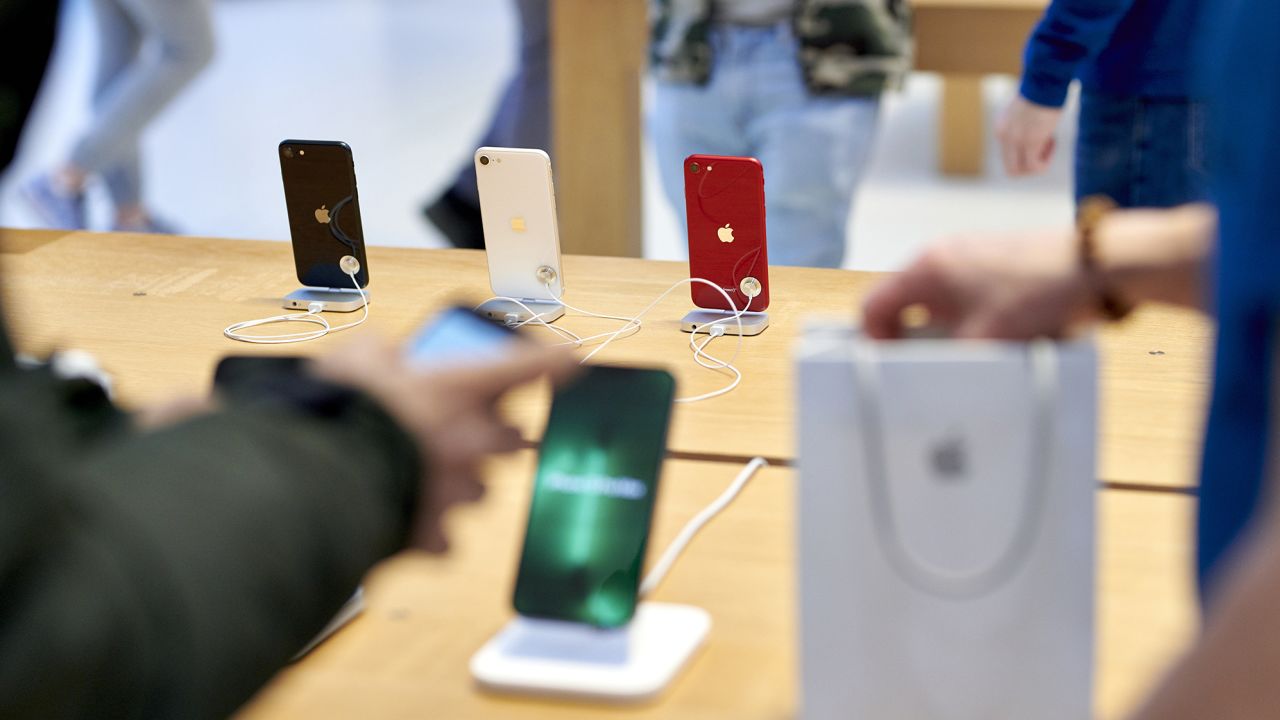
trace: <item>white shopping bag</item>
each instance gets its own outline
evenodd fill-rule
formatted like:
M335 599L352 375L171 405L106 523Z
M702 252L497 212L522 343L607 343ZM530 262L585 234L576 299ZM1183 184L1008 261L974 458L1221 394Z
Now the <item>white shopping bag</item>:
M876 344L849 327L815 324L808 327L797 352L799 460L798 534L803 717L813 719L1079 720L1091 716L1093 648L1096 358L1090 343L985 343L919 339Z

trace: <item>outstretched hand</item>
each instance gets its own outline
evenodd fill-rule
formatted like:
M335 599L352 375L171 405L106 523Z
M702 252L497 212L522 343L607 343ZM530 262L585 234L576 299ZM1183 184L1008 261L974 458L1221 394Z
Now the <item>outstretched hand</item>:
M903 271L875 288L864 301L864 330L875 339L901 338L904 331L904 311L918 306L927 311L929 324L955 337L1021 340L1042 336L1057 337L1065 333L1073 324L1096 317L1090 281L1077 264L1074 235L1070 230L990 236L963 236L947 239L931 247Z
M453 505L477 501L485 492L478 475L482 461L492 454L513 451L521 446L520 432L499 416L498 401L514 388L548 375L558 379L573 373L577 366L571 354L561 349L546 348L529 343L504 359L441 369L421 370L406 362L401 348L367 337L337 352L314 361L317 375L362 390L379 402L418 443L425 465L412 546L441 553L449 547L443 529L443 516Z

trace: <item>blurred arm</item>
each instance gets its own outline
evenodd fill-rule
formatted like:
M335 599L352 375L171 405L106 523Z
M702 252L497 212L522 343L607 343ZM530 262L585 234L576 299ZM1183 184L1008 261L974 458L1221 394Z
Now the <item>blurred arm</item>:
M1205 20L1226 23L1209 34L1218 42L1208 44L1198 60L1213 67L1214 104L1220 145L1215 167L1217 190L1223 221L1223 270L1219 282L1242 285L1240 295L1250 297L1223 304L1238 325L1238 316L1266 302L1265 321L1276 323L1277 271L1280 265L1274 249L1280 234L1280 181L1280 146L1271 140L1280 117L1280 90L1273 77L1280 64L1280 47L1275 43L1274 30L1280 20L1280 7L1273 3L1258 3L1207 15ZM1280 538L1280 394L1280 347L1272 345L1270 416L1267 479L1252 525L1213 571L1212 601L1201 638L1137 716L1141 720L1196 718L1273 718L1280 707ZM1264 378L1256 378L1256 388L1268 387ZM1232 432L1230 422L1220 432Z
M1024 54L1024 70L1021 86L1021 95L1035 104L1048 107L1059 107L1064 103L1069 86L1082 62L1094 56L1104 48L1121 20L1133 5L1134 0L1053 0L1029 39Z
M1134 0L1054 0L1028 41L1024 55L1024 69L1020 92L1003 111L996 125L996 135L1001 147L1002 162L1007 173L1014 177L1041 174L1049 168L1057 147L1056 132L1069 86L1081 62L1097 54L1108 41Z
M1215 604L1210 609L1204 630L1195 647L1173 670L1134 720L1189 720L1214 717L1225 718L1272 718L1280 704L1280 684L1275 681L1280 663L1280 517L1274 505L1253 537L1245 540L1237 565L1228 569ZM1278 486L1274 468L1269 482L1273 494Z
M934 244L902 272L879 284L864 302L864 327L869 336L882 339L901 337L904 311L916 305L927 310L932 324L959 338L1023 339L1061 336L1077 324L1099 320L1099 291L1102 286L1129 302L1158 301L1200 308L1205 307L1204 276L1216 235L1216 213L1208 206L1195 205L1169 210L1116 212L1103 220L1096 229L1098 273L1087 273L1081 266L1078 241L1073 230L956 237Z
M374 403L357 394L325 411L307 412L285 403L232 404L224 411L152 434L129 433L86 448L68 429L67 409L52 401L49 388L20 373L0 374L0 593L0 715L50 717L84 714L207 717L225 716L243 702L292 656L350 595L370 565L403 546L416 497L417 449Z
M1099 263L1105 285L1114 289L1125 299L1135 303L1158 302L1205 310L1209 304L1206 283L1209 259L1217 236L1217 215L1214 207L1204 204L1194 204L1168 210L1135 210L1116 212L1103 219L1097 230Z

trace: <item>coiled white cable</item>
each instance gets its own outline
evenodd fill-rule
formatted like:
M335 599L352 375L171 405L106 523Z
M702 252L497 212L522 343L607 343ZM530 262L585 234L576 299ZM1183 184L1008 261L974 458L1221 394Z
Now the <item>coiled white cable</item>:
M741 346L741 315L748 312L753 298L749 297L741 312L735 310L735 314L700 326L690 333L690 345L693 351L695 362L705 368L712 370L728 370L733 374L733 380L724 388L701 395L676 399L675 402L691 403L713 398L730 392L739 385L743 377L742 373L735 365ZM722 323L736 319L739 324L739 341L732 357L727 362L705 352L706 347L716 338L724 335L725 331ZM698 332L706 332L709 336L699 345L695 339ZM704 362L703 358L712 362Z
M362 318L339 326L331 326L328 320L320 314L323 310L323 303L315 302L310 304L306 313L291 313L232 324L223 330L224 337L238 341L257 344L283 344L308 341L322 337L330 333L349 329L365 322L369 317L368 297L356 278L360 265L356 264L353 270L344 264L343 272L349 276L362 301ZM265 325L286 322L312 323L321 327L315 330L269 335L246 335L241 332L247 329Z

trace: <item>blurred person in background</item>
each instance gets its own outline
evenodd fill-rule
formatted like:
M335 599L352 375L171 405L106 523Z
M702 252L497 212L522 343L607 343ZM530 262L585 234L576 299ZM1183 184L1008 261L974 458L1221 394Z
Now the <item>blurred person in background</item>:
M0 67L4 68L0 76L0 168L7 167L16 152L22 128L43 79L45 63L52 50L57 25L58 3L48 0L38 3L27 0L0 0Z
M1205 105L1193 89L1193 48L1203 28L1198 22L1201 8L1214 5L1206 0L1053 0L1027 43L1020 92L1003 113L996 130L1006 171L1013 176L1037 175L1047 170L1056 148L1055 136L1071 81L1079 78L1082 87L1075 156L1075 200L1095 195L1107 196L1123 207L1168 207L1206 199Z
M515 75L509 80L489 128L477 146L535 148L551 152L550 103L550 41L548 0L514 0L519 22L519 47ZM474 249L485 248L476 175L469 152L468 158L452 183L443 194L423 208L423 215L454 247Z
M490 453L516 448L520 435L498 416L497 402L511 388L544 375L573 371L572 358L534 346L509 359L432 372L410 367L400 349L368 337L309 362L276 367L229 387L216 399L177 402L130 415L112 404L97 384L60 377L48 367L20 368L0 315L0 685L0 717L227 717L293 657L343 605L371 565L406 546L440 553L447 547L442 521L450 507L480 498L479 465ZM12 161L14 132L24 123L52 46L58 5L47 0L0 0L0 56L22 47L22 63L10 65L0 83L0 172Z
M1120 317L1134 302L1170 302L1211 312L1218 322L1213 387L1204 441L1198 501L1197 571L1205 610L1204 627L1195 645L1136 716L1142 720L1275 717L1280 701L1280 531L1280 211L1280 145L1273 138L1280 121L1280 65L1280 5L1273 0L1219 0L1193 29L1209 39L1192 59L1205 77L1209 132L1211 194L1218 211L1199 203L1175 208L1107 212L1086 200L1079 230L952 238L934 245L904 271L873 290L864 303L864 327L871 336L886 339L902 335L904 309L923 305L933 322L961 337L1020 339L1061 336L1077 323Z
M175 232L173 228L155 217L144 205L140 145L143 129L211 62L214 46L210 0L92 0L99 45L93 92L92 117L88 130L81 135L63 165L29 180L22 188L26 200L47 226L80 230L87 227L85 188L91 178L101 178L114 208L113 230L131 232Z
M656 0L651 21L651 60L657 84L652 130L663 187L679 218L685 218L683 159L693 153L755 157L762 162L766 183L768 256L773 264L840 267L845 257L847 231L857 185L867 163L875 137L881 94L899 81L909 68L911 51L910 19L906 0Z

